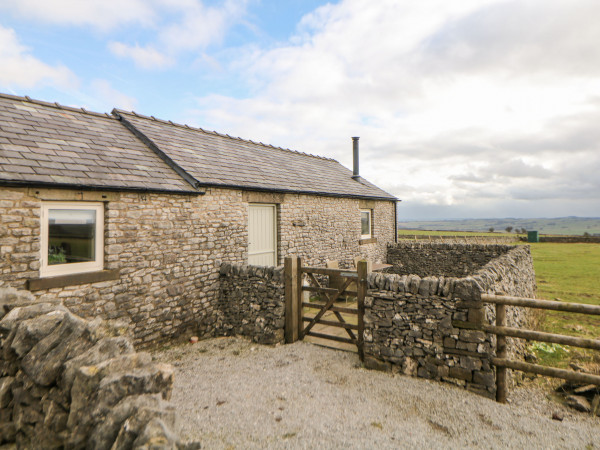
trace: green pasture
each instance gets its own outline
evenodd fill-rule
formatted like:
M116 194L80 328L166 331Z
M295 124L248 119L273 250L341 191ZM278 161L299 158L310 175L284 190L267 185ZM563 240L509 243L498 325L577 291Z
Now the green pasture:
M537 297L543 299L600 305L600 244L569 244L539 243L531 245L537 284ZM545 311L540 313L538 327L541 331L596 339L600 338L600 317L554 311ZM534 345L533 348L543 364L557 364L564 367L570 362L593 362L600 363L600 356L599 352L553 345Z

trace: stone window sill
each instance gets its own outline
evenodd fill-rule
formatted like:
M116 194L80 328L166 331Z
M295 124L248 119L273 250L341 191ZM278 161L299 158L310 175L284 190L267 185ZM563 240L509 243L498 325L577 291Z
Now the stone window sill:
M119 279L120 273L118 269L114 269L110 270L104 270L93 272L66 275L51 277L32 279L27 280L27 289L31 291L36 291L40 290L92 283Z
M370 238L366 239L360 239L359 241L359 245L361 245L372 244L377 243L377 238Z

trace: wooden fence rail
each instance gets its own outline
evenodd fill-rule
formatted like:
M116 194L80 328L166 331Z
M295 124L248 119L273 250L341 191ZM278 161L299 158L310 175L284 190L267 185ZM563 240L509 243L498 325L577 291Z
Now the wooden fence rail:
M506 325L506 305L513 306L562 311L591 315L600 315L600 306L574 303L564 303L552 301L516 297L481 294L482 301L486 303L492 303L496 305L496 325L482 324L481 330L497 335L496 357L490 360L496 367L496 400L504 404L507 399L507 368L577 382L600 385L600 376L584 373L510 360L507 357L506 336L544 342L555 343L590 349L600 350L600 340L596 340L508 327Z

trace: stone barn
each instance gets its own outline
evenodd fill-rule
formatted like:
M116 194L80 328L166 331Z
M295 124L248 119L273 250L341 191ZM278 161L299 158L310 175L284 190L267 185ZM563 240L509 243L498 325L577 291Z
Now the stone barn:
M327 260L338 260L341 267L349 267L357 256L384 262L388 244L396 241L396 198L341 165L337 161L118 110L109 115L8 95L0 95L0 286L29 290L41 301L59 300L80 316L128 320L137 345L147 345L192 331L206 337L214 332L219 291L219 271L222 263L279 266L287 255L298 255L309 264L324 265Z

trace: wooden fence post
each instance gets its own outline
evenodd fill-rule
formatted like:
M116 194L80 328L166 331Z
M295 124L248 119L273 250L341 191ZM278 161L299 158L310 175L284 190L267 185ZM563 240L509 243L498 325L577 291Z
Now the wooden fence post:
M303 331L304 326L303 319L303 306L302 306L304 294L302 289L303 285L303 276L301 271L302 265L302 261L300 257L297 256L295 264L295 289L296 293L295 300L296 300L294 312L297 331L297 339L303 340L304 336Z
M284 334L286 343L292 343L298 340L299 334L299 326L297 310L298 306L298 302L297 295L298 291L297 287L298 283L297 279L298 271L298 264L299 258L286 257L284 261L285 298L285 327Z
M364 361L364 303L367 292L367 279L368 267L367 262L363 260L358 262L357 267L357 273L358 277L357 282L357 295L358 317L357 344L359 357L361 361Z
M496 401L502 403L507 403L507 367L496 366ZM497 334L496 338L497 342L496 349L496 358L505 359L507 358L507 350L506 337ZM502 304L496 304L496 326L501 327L506 326L506 305Z

